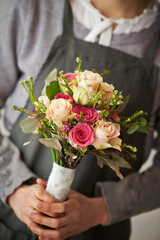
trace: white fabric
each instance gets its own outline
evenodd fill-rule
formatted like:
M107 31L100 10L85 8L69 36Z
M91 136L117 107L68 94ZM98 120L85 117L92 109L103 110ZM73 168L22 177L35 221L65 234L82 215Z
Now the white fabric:
M150 4L146 10L145 8L143 12L141 15L137 16L134 18L122 18L117 20L105 17L91 4L90 0L71 0L70 2L71 4L73 13L77 21L79 22L85 27L90 30L89 34L85 37L85 40L91 42L97 42L102 45L106 46L110 46L111 39L112 37L112 33L116 34L120 34L123 33L128 34L132 32L138 32L145 28L149 28L155 20L156 17L158 12L158 8L159 2L160 0L156 0L154 4ZM118 24L116 28L114 29L113 30L113 25L114 23Z
M49 194L61 202L65 201L67 197L69 191L74 178L75 173L75 169L71 169L63 167L54 162L53 165L53 167L48 180L46 190Z

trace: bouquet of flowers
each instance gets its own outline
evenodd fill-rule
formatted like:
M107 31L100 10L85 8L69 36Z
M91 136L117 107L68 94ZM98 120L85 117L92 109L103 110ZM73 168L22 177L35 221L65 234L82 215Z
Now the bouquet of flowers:
M120 179L124 178L120 172L120 167L131 168L129 164L124 158L126 150L133 157L135 157L136 148L124 142L121 133L126 130L129 135L137 131L148 133L147 121L143 116L146 114L141 110L127 117L123 117L119 115L124 109L127 104L129 96L124 97L120 91L114 89L114 85L103 82L103 74L108 73L107 71L99 75L96 71L81 70L82 61L77 57L77 66L74 72L64 73L62 70L57 77L57 70L55 69L47 76L44 87L41 94L38 98L34 96L33 81L32 77L27 80L19 81L28 93L33 105L33 111L31 112L24 108L12 106L12 109L24 112L28 115L21 123L20 125L24 133L42 134L44 137L35 138L24 144L26 145L33 141L37 140L47 147L51 149L54 161L53 168L49 177L46 190L61 202L65 200L74 178L75 169L77 165L85 155L91 153L96 155L98 164L101 168L105 165L109 166L117 175Z

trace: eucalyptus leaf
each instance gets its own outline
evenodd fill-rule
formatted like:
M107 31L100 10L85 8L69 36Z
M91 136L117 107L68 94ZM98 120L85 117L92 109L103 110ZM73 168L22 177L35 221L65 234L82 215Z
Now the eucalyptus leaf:
M51 138L47 139L43 138L38 139L40 143L49 148L53 148L53 149L58 151L61 152L62 148L62 147L58 139L54 137L55 138Z
M46 114L45 113L41 113L39 114L34 118L39 121L45 118Z
M47 97L51 100L49 101L53 100L55 95L60 92L60 88L58 82L59 81L53 81L47 86L46 87L46 93Z
M97 163L100 168L103 168L104 164L103 160L98 156L100 155L96 155L97 157Z
M52 70L46 78L45 81L45 85L41 93L42 96L46 96L46 88L52 81L56 81L57 79L57 69L56 68Z
M24 143L23 146L27 146L28 145L32 142L40 139L41 138L35 138L33 139L32 139Z
M112 152L109 154L113 157L114 161L116 161L118 163L119 167L124 168L126 168L131 169L132 167L131 166L123 157L116 153Z
M121 174L119 170L119 166L118 162L111 160L108 158L105 159L105 164L109 166L116 174L121 180L123 179L123 175Z
M123 111L126 107L129 101L129 97L131 96L126 96L123 100L123 104L119 105L115 112L116 112L117 115L121 113L122 111L123 113Z
M33 118L27 118L23 120L22 120L20 124L20 128L21 127L23 132L26 133L33 133L36 129L38 126L38 120L37 120Z
M104 164L110 167L116 174L120 179L123 179L123 175L120 173L119 168L120 167L118 161L114 161L116 160L110 158L108 154L104 155L104 156L99 154L95 154L99 156L97 156L98 164L99 162L102 167L102 161L103 163Z
M52 137L57 138L62 144L66 146L67 144L66 140L61 136L53 133L51 133Z
M64 150L66 154L70 156L74 159L78 158L76 157L78 156L74 154L70 151L66 149Z
M139 128L139 124L137 124L139 123L135 124L129 127L129 129L127 131L128 134L132 134L133 133Z

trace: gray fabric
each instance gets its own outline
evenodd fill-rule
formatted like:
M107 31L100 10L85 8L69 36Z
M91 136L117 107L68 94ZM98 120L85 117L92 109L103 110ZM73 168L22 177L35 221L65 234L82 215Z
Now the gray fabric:
M21 98L22 107L25 103L26 99L25 94L22 89L17 83L19 79L23 79L29 75L36 77L39 70L45 61L51 46L57 35L59 35L62 31L62 11L64 4L64 0L44 1L40 0L38 1L13 0L11 1L7 1L0 17L1 24L0 29L0 107L4 106L6 98L13 92L11 102L7 109L5 117L8 129L11 129L18 116L17 112L11 112L10 107L13 103L19 105L19 98ZM159 26L159 21L149 29L133 35L114 35L110 46L140 57L141 57L148 44L154 36L154 32ZM122 200L115 207L114 202L108 200L114 197L116 200L118 192L113 190L111 186L109 192L105 186L105 184L101 184L102 188L104 186L105 190L104 194L108 201L111 218L111 223L117 221L121 220L121 216L118 217L115 213L123 209ZM125 181L129 184L124 184L120 182L121 186L118 198L124 196L132 201L132 197L129 193L130 185L130 179L134 179L134 175L130 175ZM88 30L84 28L74 20L75 37L82 38L87 34ZM17 187L16 178L11 175L8 175L8 181L12 181L13 183L6 191L6 196L10 193ZM152 119L155 121L156 116L156 111L159 107L159 98L160 88L157 88L157 100L155 101ZM26 179L20 177L19 185L28 178L35 175L31 175L27 177L28 171L24 165L21 169ZM153 145L152 139L147 141L150 143L150 148L155 146L157 150L160 145L157 140ZM158 49L157 55L155 61L160 67L160 49ZM11 169L11 165L3 166L3 171ZM132 186L132 191L136 193L137 185L134 185L134 180ZM145 200L144 186L140 187L139 191L141 191ZM157 192L160 179L157 179L157 184L153 186ZM139 175L137 172L135 175L142 180L144 179L144 175ZM134 213L134 206L130 214L137 214L137 209ZM129 217L123 210L123 218ZM21 160L17 159L16 165L19 166ZM145 203L142 211L149 210L148 205L145 210ZM151 168L150 174L156 174ZM1 152L1 161L3 161L4 157ZM4 187L4 183L0 180L0 184ZM159 125L160 120L157 118L157 125ZM149 209L153 209L153 204L151 204ZM8 139L8 148L10 148L10 143ZM145 181L152 181L146 177ZM112 183L107 183L108 185L112 186ZM160 204L158 200L156 207ZM151 192L149 196L153 196ZM141 44L143 41L143 47ZM127 206L125 206L127 211Z
M1 154L0 159L0 192L1 200L5 202L7 196L12 193L12 191L18 187L23 182L32 177L36 177L36 175L28 169L24 163L20 160L20 156L18 148L8 139L5 137L2 138L0 135L0 150Z

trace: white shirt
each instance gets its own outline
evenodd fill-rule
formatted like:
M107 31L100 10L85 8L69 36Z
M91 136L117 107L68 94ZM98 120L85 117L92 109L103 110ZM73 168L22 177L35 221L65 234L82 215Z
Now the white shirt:
M132 32L138 32L145 28L149 28L155 20L156 17L158 12L158 8L159 2L160 0L155 0L153 4L149 4L147 8L143 10L142 14L133 18L122 18L117 20L105 17L105 16L92 5L90 0L70 0L71 5L74 16L78 22L79 22L85 27L90 30L89 34L85 37L85 40L91 42L97 42L102 45L106 46L110 46L110 43L112 38L112 34L119 34L123 33L128 34ZM113 25L114 23L118 24L116 28L114 29L113 30Z

